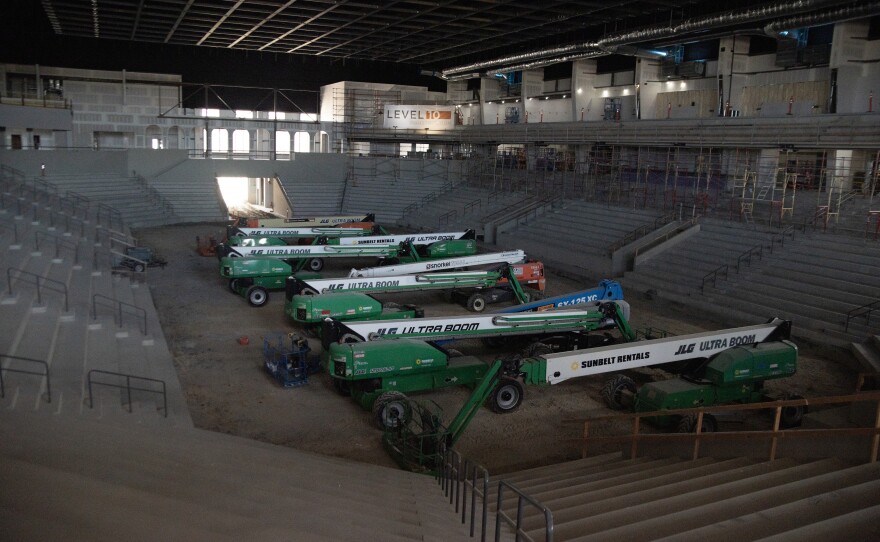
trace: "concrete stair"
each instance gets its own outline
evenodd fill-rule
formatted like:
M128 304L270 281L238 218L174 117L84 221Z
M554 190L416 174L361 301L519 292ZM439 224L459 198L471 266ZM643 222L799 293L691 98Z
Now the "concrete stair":
M228 211L220 193L217 178L196 174L190 174L184 167L184 171L173 169L160 174L154 177L145 177L147 184L173 205L174 213L174 221L164 223L188 223L224 221L228 219ZM136 225L143 227L160 224L152 224L142 223Z
M100 203L108 206L119 212L123 221L132 227L143 227L173 223L175 219L174 212L162 195L157 192L151 192L149 184L145 179L110 173L93 173L82 175L49 175L40 179L57 187L59 194L66 194L71 191L86 197L90 200L90 206L94 207Z
M742 458L722 459L702 458L694 461L674 458L652 458L624 459L617 453L502 475L497 478L510 483L551 510L554 523L554 540L761 540L771 536L776 540L800 540L799 535L805 532L833 533L835 527L854 535L853 540L870 540L880 536L876 513L880 498L880 463L854 464L834 458L812 460L787 458L765 461ZM532 540L544 540L544 517L534 509L526 507L523 528ZM516 501L505 492L504 512L509 516L516 517Z
M434 194L442 198L446 195L438 195L450 181L454 181L458 177L449 169L458 167L457 162L448 160L433 160L398 158L350 157L351 163L342 206L343 213L375 213L377 222L381 224L395 224L409 205L421 203L425 197Z
M728 320L734 325L765 320L772 315L794 320L794 335L817 344L847 347L856 338L870 334L872 327L858 320L846 324L846 311L875 301L880 295L880 281L874 271L880 263L880 246L852 238L825 234L796 235L780 245L771 241L770 232L759 234L745 227L735 225L721 226L707 220L700 232L689 241L662 254L626 274L622 282L627 289L659 296ZM740 273L736 272L737 259L752 242L764 247L761 258L753 256L750 265L740 264ZM726 277L720 274L715 284L706 284L701 292L704 276L723 265L728 265Z
M201 430L131 424L123 428L81 418L69 423L56 417L1 412L0 475L5 487L0 499L4 528L9 539L57 539L88 526L90 540L111 540L123 536L132 540L180 539L195 540L269 540L291 538L303 540L415 540L440 541L469 539L432 477L305 453L282 447ZM35 485L48 489L34 493Z
M324 215L332 215L340 213L345 185L345 180L327 179L316 180L306 179L296 179L281 177L280 179L289 203L294 210L294 216Z
M862 366L863 372L871 372L880 373L880 335L874 334L863 342L851 342L851 348L855 357Z
M521 220L516 226L498 230L497 244L506 249L523 249L530 256L566 273L597 280L611 275L611 260L608 250L612 244L645 223L652 223L659 215L656 211L611 207L599 204L576 201L564 203L541 215Z
M0 323L7 332L0 335L0 354L44 361L49 372L49 378L19 371L44 372L41 364L3 357L7 410L49 412L59 416L88 417L125 423L161 423L186 427L192 424L148 288L132 275L120 275L110 269L110 259L95 240L95 228L91 222L85 227L62 232L45 219L47 214L43 211L36 221L12 217L13 222L20 225L17 242L9 230L0 231L0 248L3 252L4 271L9 268L24 271L1 274L3 294L0 304ZM166 419L161 396L134 393L133 400L144 405L129 415L128 394L117 387L93 386L90 395L88 375L94 369L165 381L169 412ZM100 380L118 385L125 380L113 376ZM123 315L120 321L117 302L123 303ZM38 295L35 277L40 277L41 287ZM144 333L144 317L148 325Z

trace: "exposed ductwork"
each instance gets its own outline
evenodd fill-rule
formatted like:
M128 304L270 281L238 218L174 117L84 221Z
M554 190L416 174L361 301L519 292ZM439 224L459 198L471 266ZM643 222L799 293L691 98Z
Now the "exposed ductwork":
M448 80L459 79L461 73L492 69L495 73L524 69L532 69L558 62L561 57L566 61L612 54L632 54L639 57L638 51L646 51L633 46L669 38L684 38L690 35L735 26L766 22L765 29L777 28L782 29L829 23L870 16L880 12L880 2L863 3L820 0L798 0L790 2L686 20L676 25L665 25L611 35L592 43L581 43L515 55L442 70L441 77Z
M817 12L778 19L768 24L764 28L765 33L774 37L780 32L785 30L841 22L868 17L880 13L880 1L865 3L857 3Z

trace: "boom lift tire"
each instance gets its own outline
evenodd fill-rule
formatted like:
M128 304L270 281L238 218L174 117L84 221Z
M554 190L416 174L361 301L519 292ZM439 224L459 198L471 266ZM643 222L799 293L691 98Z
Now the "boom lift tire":
M247 301L254 307L260 307L266 304L268 300L268 294L266 289L260 286L250 286L246 292Z
M787 406L782 408L780 416L780 426L783 428L788 428L797 427L801 425L806 410L806 406ZM803 396L793 394L784 398L787 400L803 399Z
M679 421L677 428L677 433L692 433L696 432L697 420L697 414L690 414L692 415L683 416ZM712 433L717 431L718 427L716 417L704 412L702 420L702 426L701 433Z
M624 392L635 394L637 389L634 381L628 376L621 374L617 374L605 382L601 390L602 397L608 407L614 410L622 410L627 407L622 400Z
M487 305L485 298L482 294L478 293L474 293L468 298L467 303L467 309L473 312L480 312L484 311Z
M139 273L144 272L145 268L144 264L138 262L134 264L133 269L135 272Z
M524 392L522 384L517 380L505 377L501 379L492 394L490 401L490 409L496 413L507 413L515 411L522 403Z
M404 425L408 422L411 415L411 407L404 393L396 391L391 391L381 394L375 401L372 408L373 417L379 429L393 429Z
M318 272L322 270L324 266L324 262L322 258L313 258L309 260L308 265L309 269L314 272Z
M238 279L230 279L228 283L228 286L230 290L231 291L235 293L236 291L237 293Z

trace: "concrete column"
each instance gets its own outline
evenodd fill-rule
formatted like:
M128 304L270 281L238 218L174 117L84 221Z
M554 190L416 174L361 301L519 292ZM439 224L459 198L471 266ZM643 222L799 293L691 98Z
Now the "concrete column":
M878 95L880 95L880 64L874 60L880 56L880 41L870 41L865 39L869 29L869 19L864 19L835 24L829 68L837 71L837 81L833 91L837 93L836 100L837 113L865 113L870 110L874 113L880 110L876 105Z
M582 59L573 62L572 83L573 100L572 98L573 119L575 122L601 120L602 116L602 105L594 99L594 91L596 72L596 59Z

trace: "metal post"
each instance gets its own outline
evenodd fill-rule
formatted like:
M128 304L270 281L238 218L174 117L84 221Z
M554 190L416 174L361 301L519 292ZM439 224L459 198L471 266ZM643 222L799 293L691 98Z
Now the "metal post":
M128 403L128 407L129 413L133 413L132 412L131 387L130 382L131 377L128 375L126 375L126 386Z

